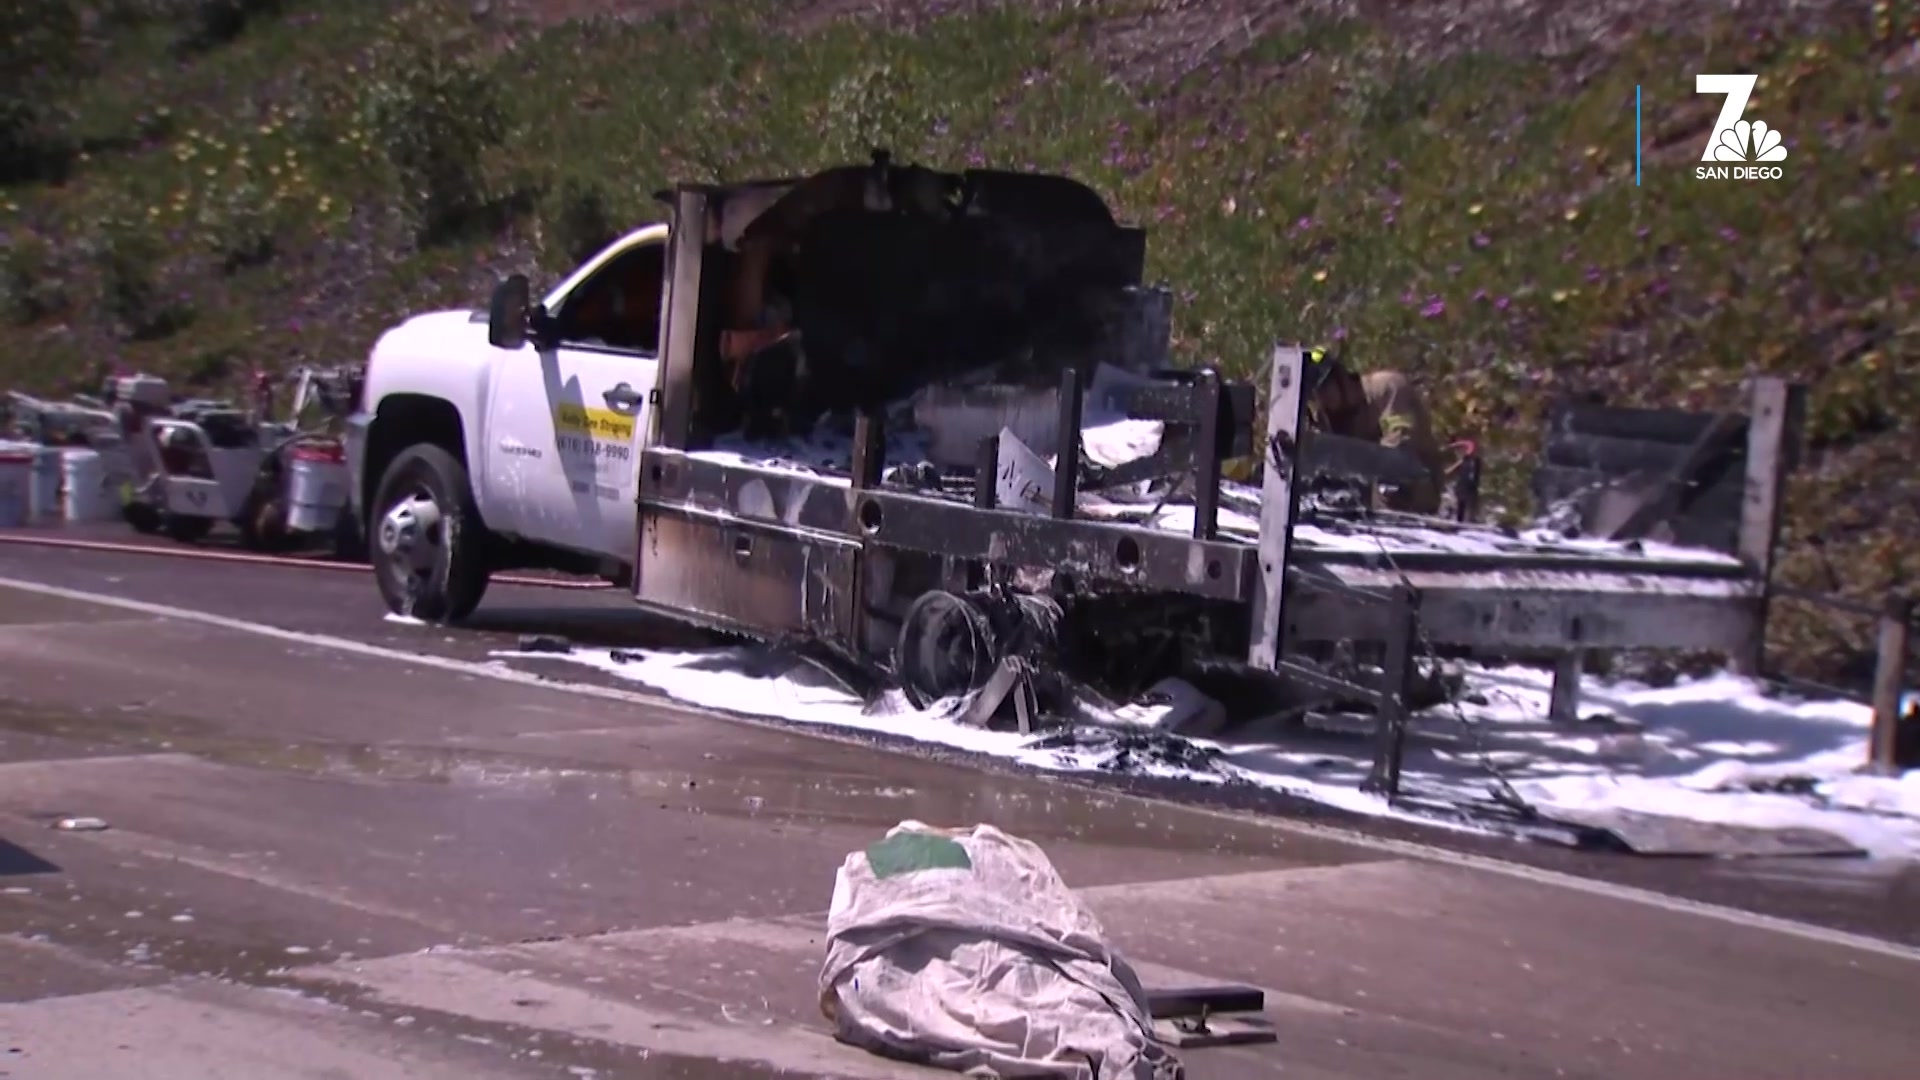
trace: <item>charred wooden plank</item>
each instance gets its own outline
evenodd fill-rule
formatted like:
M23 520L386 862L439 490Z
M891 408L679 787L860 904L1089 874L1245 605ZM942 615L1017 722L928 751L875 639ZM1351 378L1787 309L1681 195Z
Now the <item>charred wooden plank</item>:
M1450 572L1355 566L1323 567L1351 587L1381 590L1407 583L1420 593L1420 626L1425 639L1435 644L1485 648L1563 650L1575 644L1588 649L1647 648L1730 650L1746 639L1761 611L1761 584L1742 577L1709 579L1682 573L1599 573L1564 570ZM1354 604L1335 594L1302 591L1288 602L1287 633L1298 641L1387 640L1390 614L1379 606Z
M1696 479L1701 470L1737 438L1746 434L1747 424L1745 418L1730 414L1720 414L1661 472L1629 478L1603 492L1587 516L1587 525L1591 534L1608 539L1634 538L1645 535L1647 529L1678 504L1685 491Z
M1567 401L1549 413L1547 429L1554 436L1574 435L1685 446L1695 441L1712 422L1712 414L1673 409L1654 409Z

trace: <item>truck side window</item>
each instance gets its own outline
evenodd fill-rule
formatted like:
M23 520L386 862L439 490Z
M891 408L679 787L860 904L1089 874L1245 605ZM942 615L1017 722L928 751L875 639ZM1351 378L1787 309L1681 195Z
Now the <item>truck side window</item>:
M566 344L655 355L659 348L661 299L664 286L665 244L648 242L617 256L571 294L559 314L559 339Z

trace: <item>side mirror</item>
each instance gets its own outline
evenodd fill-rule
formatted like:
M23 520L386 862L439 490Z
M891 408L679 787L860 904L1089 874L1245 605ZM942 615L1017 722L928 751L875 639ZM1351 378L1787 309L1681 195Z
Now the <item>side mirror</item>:
M521 274L514 274L501 281L493 293L489 311L489 343L496 348L518 350L526 344L529 317L530 289L527 277Z

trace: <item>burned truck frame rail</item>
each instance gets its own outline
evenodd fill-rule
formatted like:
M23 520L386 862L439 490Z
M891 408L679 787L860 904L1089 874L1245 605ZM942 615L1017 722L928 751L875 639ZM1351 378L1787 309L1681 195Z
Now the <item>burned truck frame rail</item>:
M693 428L697 368L712 361L712 325L700 301L716 291L701 265L739 222L727 220L724 191L684 186L673 194L678 225L669 258L672 289L656 410L640 464L641 546L633 585L637 600L680 617L763 637L803 636L830 641L871 659L888 660L906 605L931 590L962 591L992 576L1039 568L1100 585L1195 597L1240 606L1250 665L1309 681L1325 678L1286 659L1301 644L1344 639L1385 643L1389 671L1407 675L1416 646L1449 645L1487 651L1670 648L1750 654L1762 636L1780 497L1780 461L1794 389L1774 379L1758 382L1750 425L1746 503L1739 556L1689 552L1646 558L1621 548L1480 552L1410 547L1390 541L1329 544L1302 523L1298 461L1305 442L1302 349L1277 346L1272 357L1257 535L1221 533L1222 460L1251 450L1248 391L1203 371L1135 395L1132 416L1190 425L1197 434L1191 459L1193 524L1179 531L1086 518L1074 509L1083 378L1068 369L1058 395L1059 452L1048 515L999 508L983 482L973 502L882 483L884 442L878 413L859 414L850 474L843 477L708 451ZM1391 674L1381 696L1384 733L1405 718ZM981 469L998 460L990 441L982 448Z

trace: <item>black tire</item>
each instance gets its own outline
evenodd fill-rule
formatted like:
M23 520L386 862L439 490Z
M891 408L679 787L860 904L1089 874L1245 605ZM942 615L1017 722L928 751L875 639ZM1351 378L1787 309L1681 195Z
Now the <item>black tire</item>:
M392 461L379 485L370 516L368 546L380 591L391 612L433 623L458 623L473 613L487 589L489 575L487 534L476 507L466 469L453 455L435 444L418 444L402 452ZM431 500L439 521L410 535L387 519L410 500Z

